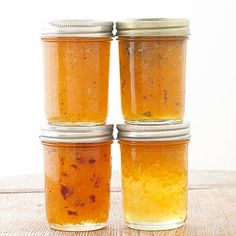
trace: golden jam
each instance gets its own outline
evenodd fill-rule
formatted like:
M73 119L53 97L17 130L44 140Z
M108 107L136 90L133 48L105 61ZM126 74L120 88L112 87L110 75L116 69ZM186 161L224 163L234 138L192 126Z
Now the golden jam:
M151 224L153 222L158 222L161 224L170 224L178 222L185 222L187 211L187 141L158 142L138 142L120 141L121 147L122 175L123 199L125 221L131 224Z
M142 230L165 230L177 228L183 225L187 216L187 201L188 179L188 145L190 137L189 132L189 123L178 123L158 125L134 125L128 124L118 125L118 137L121 151L122 185L124 219L127 225L131 228Z

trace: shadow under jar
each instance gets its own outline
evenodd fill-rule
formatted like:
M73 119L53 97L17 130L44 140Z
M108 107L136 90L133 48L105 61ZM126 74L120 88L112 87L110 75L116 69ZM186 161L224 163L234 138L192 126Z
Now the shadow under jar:
M123 205L125 223L131 228L141 230L166 230L181 227L185 222L187 214L187 177L188 173L187 168L189 133L189 123L182 123L178 124L153 126L131 125L118 125L118 137L121 149L122 181Z
M44 154L45 176L45 189L46 211L47 219L50 226L55 229L65 231L79 231L94 230L102 228L106 226L109 214L110 198L111 159L111 150L113 125L107 125L105 126L79 127L46 126L42 130L41 139L43 146Z
M123 115L126 122L127 123L158 122L168 120L182 120L184 115L185 99L185 74L186 46L189 33L189 22L185 19L156 19L142 19L122 21L117 23L117 32L119 44L120 74L121 98Z
M47 120L52 124L63 125L97 125L106 123L108 105L108 91L109 71L110 43L112 35L113 23L110 22L71 20L59 20L50 22L43 32L42 37L44 53L44 67L45 89L45 112Z

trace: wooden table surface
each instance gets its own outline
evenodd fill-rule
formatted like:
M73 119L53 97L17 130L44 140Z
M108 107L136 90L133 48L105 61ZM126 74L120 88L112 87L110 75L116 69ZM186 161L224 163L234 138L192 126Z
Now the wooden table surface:
M137 236L168 236L180 236L184 235L189 236L236 236L236 172L208 171L191 171L189 177L189 210L188 219L184 227L175 230L152 232L131 230L125 226L122 220L120 179L117 173L113 176L112 184L111 205L110 216L108 226L101 230L91 232L71 233L64 233L50 229L46 222L44 211L43 177L39 175L19 176L3 178L0 179L0 235L18 236L32 235L36 236L41 235L59 236L60 235L73 236L77 235L85 236L89 235L100 236L112 235Z

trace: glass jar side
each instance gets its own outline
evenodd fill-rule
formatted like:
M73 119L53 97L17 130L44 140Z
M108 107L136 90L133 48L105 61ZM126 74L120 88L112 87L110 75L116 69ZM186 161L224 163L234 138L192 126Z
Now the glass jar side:
M174 141L152 142L137 142L120 140L121 155L122 175L123 205L125 223L131 228L143 230L162 230L176 228L182 226L185 221L187 213L187 167L188 145L188 141Z
M184 115L185 99L185 73L186 55L187 37L179 36L159 37L161 36L145 36L136 37L126 36L118 36L119 46L120 72L121 99L123 116L127 123L132 123L133 121L146 122L169 120L182 120Z
M53 143L43 142L44 151L45 179L45 188L46 210L47 218L48 222L52 228L65 231L72 231L95 230L106 226L109 213L110 197L111 160L111 141L106 142L90 144Z
M45 112L47 120L52 124L69 125L85 125L89 124L93 125L102 124L106 122L108 106L108 93L109 71L110 45L111 38L81 38L78 37L74 38L43 38L44 59L45 97Z

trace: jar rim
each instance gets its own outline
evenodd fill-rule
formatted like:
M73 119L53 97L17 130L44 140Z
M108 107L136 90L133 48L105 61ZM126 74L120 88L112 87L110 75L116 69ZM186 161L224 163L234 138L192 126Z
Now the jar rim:
M113 35L112 30L113 32L113 22L111 21L89 20L83 20L75 19L77 20L69 19L64 19L59 20L52 20L47 22L43 24L41 36L42 38L59 37L112 37Z
M116 22L117 36L190 36L189 21L188 19L180 18L142 18L138 19L129 19Z
M47 124L41 128L40 140L43 142L50 142L71 143L93 143L102 142L110 140L113 140L113 125L111 124L107 125L95 126L59 126Z
M190 139L190 122L184 121L183 122L179 122L161 123L157 125L152 125L145 124L141 125L141 124L137 125L131 124L121 124L117 125L118 133L117 138L118 140L137 141L167 141L182 140L186 140Z

